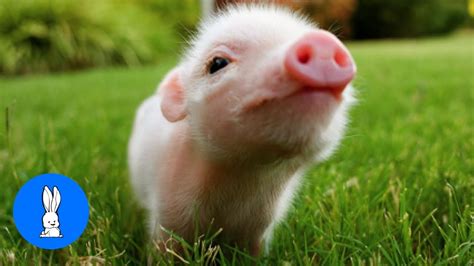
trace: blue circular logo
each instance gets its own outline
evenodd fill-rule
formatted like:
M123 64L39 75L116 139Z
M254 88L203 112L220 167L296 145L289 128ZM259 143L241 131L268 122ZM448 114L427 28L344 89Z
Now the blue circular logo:
M66 247L78 239L86 227L88 222L89 214L89 205L85 194L79 185L71 179L65 176L57 174L44 174L35 177L28 181L18 192L14 203L13 214L15 224L23 238L32 244L40 248L47 249L58 249Z

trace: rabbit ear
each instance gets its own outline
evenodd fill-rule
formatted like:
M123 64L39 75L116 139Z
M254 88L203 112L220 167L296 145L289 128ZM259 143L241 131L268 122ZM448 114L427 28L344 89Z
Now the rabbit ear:
M45 186L43 192L43 205L46 211L46 212L50 212L51 208L52 193L51 192L47 186Z
M52 212L56 212L60 204L61 198L59 190L58 191L57 187L53 187L53 196L51 210Z

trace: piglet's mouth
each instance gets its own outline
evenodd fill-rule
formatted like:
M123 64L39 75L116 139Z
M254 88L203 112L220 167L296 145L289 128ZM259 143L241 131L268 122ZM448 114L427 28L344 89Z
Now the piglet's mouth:
M341 102L343 97L342 93L345 88L345 86L341 86L340 88L328 87L315 87L305 86L300 89L295 91L288 96L286 97L291 97L300 94L308 94L326 93L332 96L339 103Z
M288 104L294 104L300 102L305 105L310 104L317 105L321 105L322 102L329 102L326 104L338 104L342 102L343 98L342 93L346 86L336 89L333 87L328 88L324 87L319 87L303 86L285 93L256 97L250 101L245 104L243 110L246 111L250 111L266 106L273 104L279 103L280 105L285 102L288 102Z

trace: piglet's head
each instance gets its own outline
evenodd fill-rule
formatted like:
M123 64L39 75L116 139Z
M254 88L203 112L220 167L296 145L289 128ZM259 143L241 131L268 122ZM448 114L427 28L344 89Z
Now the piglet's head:
M289 157L297 157L323 159L335 148L343 132L346 121L346 112L351 100L351 82L357 70L348 49L332 34L320 29L289 11L277 8L241 6L230 10L202 24L199 32L178 67L171 71L160 86L163 99L161 108L165 117L171 122L183 121L190 124L193 138L201 149L208 154L217 158L244 158L268 162Z

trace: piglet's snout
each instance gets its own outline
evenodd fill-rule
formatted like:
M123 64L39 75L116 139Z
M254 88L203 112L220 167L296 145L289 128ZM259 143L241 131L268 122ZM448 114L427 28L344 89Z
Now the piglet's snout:
M290 76L305 87L328 90L336 95L340 95L344 89L351 81L354 77L356 71L356 67L352 58L346 47L332 34L326 31L319 30L306 34L298 40L287 50L284 61L285 67Z

